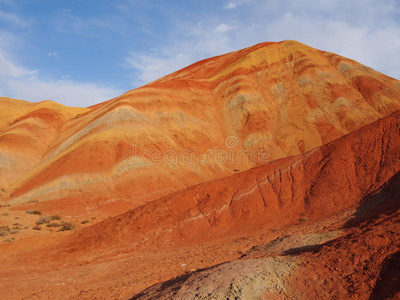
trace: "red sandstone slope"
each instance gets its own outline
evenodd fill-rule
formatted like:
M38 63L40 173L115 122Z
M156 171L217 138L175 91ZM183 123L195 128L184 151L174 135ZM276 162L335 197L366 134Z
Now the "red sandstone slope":
M236 259L247 253L248 257L256 260L234 262L230 265L207 270L217 281L225 278L217 290L210 283L208 293L218 292L226 296L233 281L239 289L245 277L255 283L266 299L279 299L285 294L298 299L308 299L315 296L344 295L366 299L372 293L381 293L381 287L391 283L379 282L380 270L383 278L393 271L382 269L398 247L399 226L396 222L399 208L398 195L398 176L400 169L400 111L302 155L285 158L226 178L200 184L172 194L123 214L71 234L61 241L48 241L32 251L21 250L25 241L17 241L14 246L0 247L0 251L9 254L0 275L8 281L2 286L11 290L10 299L35 296L44 299L53 295L79 300L83 296L92 299L128 298L148 286L186 273ZM204 277L204 273L194 273L193 282L185 287L184 278L161 285L161 287L173 287L164 291L158 286L142 292L140 298L151 294L155 298L165 294L169 300L182 285L182 291L192 293ZM288 257L279 255L287 249L323 244L326 240L333 240L321 248L311 248L312 252L293 251ZM317 288L311 284L315 277L309 273L322 265L323 269L315 274L323 287ZM268 243L276 237L284 238L278 242ZM29 278L33 271L40 272L33 278ZM228 277L235 272L239 272L237 278ZM19 254L11 254L12 249L19 249ZM272 274L275 269L278 273L266 277L261 274ZM44 278L54 278L48 283ZM268 244L265 249L258 245ZM375 234L381 237L374 241Z
M400 82L350 60L291 41L266 43L202 61L121 96L87 109L69 108L47 101L37 104L9 99L0 100L0 199L0 226L9 226L6 238L17 237L16 241L1 244L0 293L11 299L83 299L109 299L132 296L153 284L162 283L142 292L140 297L175 297L175 288L190 292L204 284L204 274L196 270L232 260L231 265L210 269L211 278L225 278L220 290L207 286L217 295L230 296L229 283L238 281L237 288L243 288L242 279L247 277L268 293L262 296L277 299L285 293L293 298L318 296L319 290L310 287L315 279L306 273L324 264L325 269L316 275L319 282L330 282L320 294L364 298L371 294L380 297L393 276L387 261L396 263L399 230L397 225L398 201L398 174L400 166ZM192 149L200 159L207 157L208 151L216 148L231 152L234 160L221 162L213 154L204 163L155 161L150 152L156 150L161 157L170 151L178 155ZM59 214L79 228L71 234L41 225L41 231L31 230L39 216L24 213L32 207L46 214ZM288 278L286 269L265 283L258 275L247 271L255 268L262 273L282 267L281 263L300 274ZM325 243L329 239L331 243L293 257L280 257L289 249ZM243 151L250 155L268 154L269 164L263 165L258 160L245 162L238 158ZM371 209L361 215L366 224L350 223L351 215L362 213L366 199ZM193 282L189 284L182 277L175 285L164 281L193 271ZM243 267L240 280L227 276ZM233 261L244 255L256 262ZM104 217L126 212L102 222ZM374 240L375 234L388 237ZM346 285L337 284L346 280Z
M77 232L69 237L72 245L76 244L76 250L105 249L110 246L119 249L131 245L135 248L150 247L165 243L184 244L223 237L227 234L244 234L252 232L257 228L272 228L296 222L303 216L312 221L346 210L357 207L366 196L378 190L400 170L400 112L396 112L370 125L366 126L335 141L304 154L283 159L228 177L214 181L202 183L164 197L119 216Z
M400 109L400 86L399 82L351 60L292 41L265 43L199 62L142 87L91 108L84 113L61 121L48 143L38 143L41 138L34 139L34 146L40 149L37 158L31 159L31 149L20 149L21 139L15 141L20 153L18 160L20 164L27 167L30 171L12 172L13 165L3 164L5 174L9 174L6 200L16 209L25 210L27 206L15 207L15 205L35 201L39 201L30 207L83 220L93 216L107 216L122 212L194 184L227 176L250 168L261 163L258 159L246 162L237 158L237 153L244 150L249 151L257 157L265 151L269 161L305 152L335 139ZM206 163L190 163L186 160L168 163L162 157L171 150L180 158L185 151L194 151L198 160L206 158L208 151L218 148L234 152L234 161L221 163L212 155ZM1 158L9 155L9 140L2 139ZM151 151L158 151L157 162L151 156ZM31 118L25 122L30 127L37 118ZM144 153L139 164L137 156ZM227 145L228 137L232 143Z
M28 173L43 160L43 157L59 135L64 124L79 113L89 110L84 108L70 108L51 101L44 101L37 103L30 103L26 101L12 99L0 97L0 186L5 194L1 195L3 199L8 199L12 191L17 180Z

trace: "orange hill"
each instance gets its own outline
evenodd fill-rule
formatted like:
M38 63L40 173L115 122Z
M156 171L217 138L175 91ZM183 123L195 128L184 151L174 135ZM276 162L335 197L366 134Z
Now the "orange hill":
M396 274L399 264L400 82L344 57L315 49L294 41L276 43L265 43L199 62L111 100L86 108L71 108L49 101L34 103L6 98L0 98L0 234L4 240L0 245L0 294L10 299L190 299L196 297L223 299L285 299L340 298L379 299L399 296ZM58 228L75 230L60 232Z
M259 164L259 160L246 161L236 153L246 150L258 157L261 151L265 151L269 161L311 150L400 109L400 86L399 82L351 60L292 41L265 43L202 61L114 99L87 109L69 108L48 101L38 104L10 100L0 101L1 111L7 114L0 137L1 187L6 190L4 199L15 205L37 200L36 208L85 218L89 215L113 215L194 184L227 176ZM186 150L195 151L199 160L205 158L208 151L216 148L234 151L233 160L221 164L214 155L204 164L190 164L187 160L169 163L163 159L167 151L174 151L179 158ZM123 159L141 153L145 153L142 161ZM226 147L230 137L236 137L231 148ZM159 155L155 163L150 151L156 151Z
M232 176L193 186L92 226L84 228L62 239L36 240L36 248L26 249L24 239L1 249L8 255L0 274L2 278L7 277L12 284L5 284L4 288L21 298L33 295L41 299L59 293L70 299L80 299L81 294L90 299L128 298L151 284L193 271L193 282L186 283L185 277L156 286L139 294L137 299L191 299L196 291L207 292L224 299L232 293L232 284L246 285L242 277L257 279L260 294L239 294L244 297L268 295L274 299L283 293L299 299L308 299L322 293L326 296L335 295L359 296L363 299L372 293L382 293L379 273L398 246L400 230L397 220L399 212L398 185L400 166L400 111L328 144L300 155L278 160ZM310 284L313 280L309 270L323 266L317 273L319 280L333 280L330 284L320 289ZM289 268L284 274L260 279L261 274L283 265ZM244 256L244 260L234 261L230 264L211 269L205 274L194 271L226 261L237 259ZM207 281L204 291L202 280L210 276L219 280L216 284ZM375 240L374 233L388 234L387 238ZM346 277L351 270L360 272L360 276ZM28 278L34 269L41 272L33 278ZM362 272L366 265L371 266L367 274ZM331 240L323 249L319 246ZM310 257L307 246L314 252ZM336 269L335 276L329 269ZM260 259L254 266L254 258ZM54 278L49 283L45 278Z

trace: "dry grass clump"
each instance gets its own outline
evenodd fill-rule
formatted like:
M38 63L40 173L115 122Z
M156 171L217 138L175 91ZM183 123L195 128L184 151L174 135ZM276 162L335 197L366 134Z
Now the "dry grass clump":
M41 227L39 226L35 226L31 228L34 230L41 231Z
M36 225L40 225L45 223L48 224L52 222L54 220L61 220L61 216L57 215L54 215L50 216L45 216L41 217L37 222L36 220Z
M36 221L35 225L36 223L36 225L40 225L42 224L47 223L47 224L51 222L52 220L50 216L44 216L40 218Z
M53 223L47 224L46 227L61 227L62 225L62 224L55 222Z
M9 226L0 226L0 236L3 237L8 235L10 231L10 230Z
M41 215L41 212L38 210L29 209L31 210L27 210L26 213L28 214L32 214Z
M64 222L66 223L63 223L61 228L57 231L66 231L75 229L75 225L74 224L69 222Z

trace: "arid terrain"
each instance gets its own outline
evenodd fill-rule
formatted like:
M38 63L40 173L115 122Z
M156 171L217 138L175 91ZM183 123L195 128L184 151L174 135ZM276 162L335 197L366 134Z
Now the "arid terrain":
M0 299L400 299L400 82L352 60L293 41L277 43L263 43L241 50L204 60L108 101L86 108L67 107L51 101L35 103L0 97Z

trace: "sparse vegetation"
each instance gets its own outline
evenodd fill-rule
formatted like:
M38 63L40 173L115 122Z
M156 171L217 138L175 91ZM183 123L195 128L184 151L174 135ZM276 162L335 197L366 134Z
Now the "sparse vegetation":
M8 233L10 234L17 234L21 231L17 230L13 230Z
M35 226L31 228L34 230L41 231L41 227L39 226Z
M2 216L9 216L9 213L8 212L4 212L3 214L2 212Z
M12 225L17 226L22 225L19 223L17 222Z
M75 229L75 225L74 224L69 222L64 222L66 223L62 224L62 227L57 231L64 231L71 230Z
M41 215L41 212L38 210L29 209L31 210L27 210L26 213L28 214L32 214Z
M36 220L36 225L47 224L51 223L54 220L61 220L61 216L57 215L54 215L50 216L45 216L41 217L37 222Z
M91 222L89 220L85 220L81 222L81 224L85 224Z
M309 219L307 217L303 217L298 220L298 221L302 223L303 222L305 222Z
M2 241L4 242L10 242L14 240L14 238L10 239L6 239Z
M55 222L53 223L47 224L46 227L61 227L62 225L62 224Z
M8 231L4 230L1 230L0 232L0 236L3 237L8 235Z
M53 219L49 216L44 216L40 218L36 221L37 222L34 224L38 225L45 224L45 223L47 224L51 222L52 220Z

